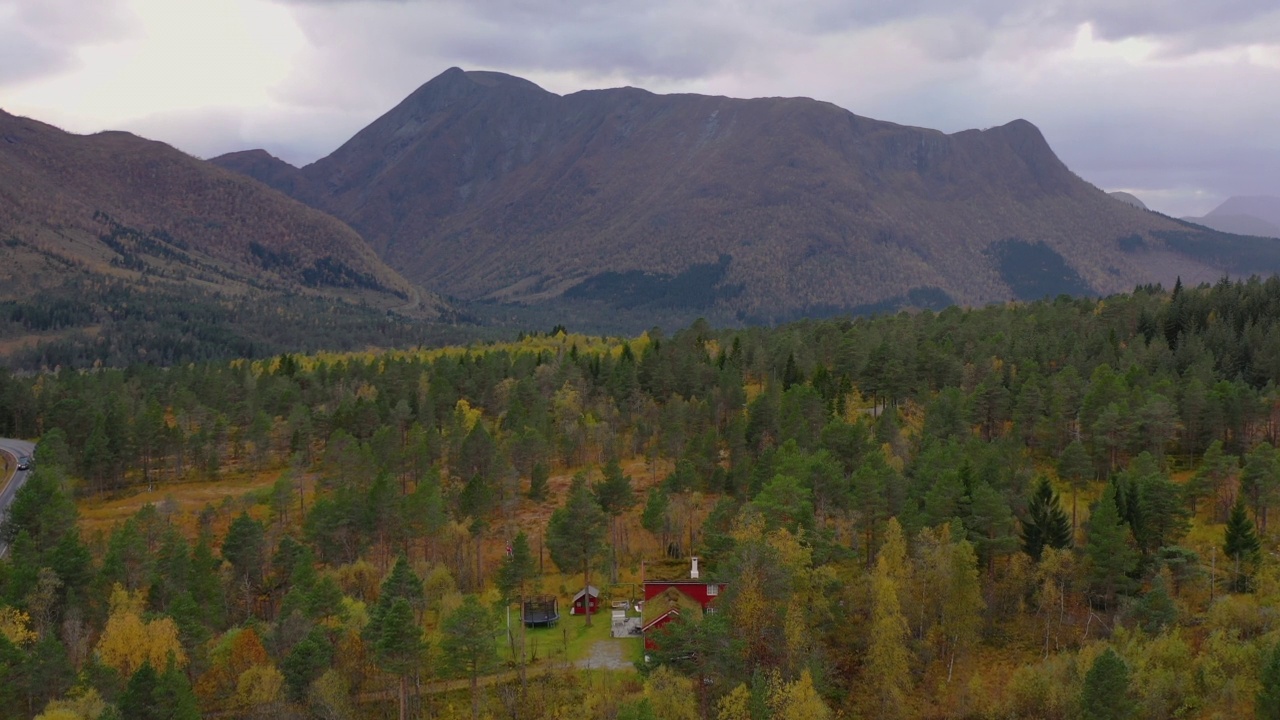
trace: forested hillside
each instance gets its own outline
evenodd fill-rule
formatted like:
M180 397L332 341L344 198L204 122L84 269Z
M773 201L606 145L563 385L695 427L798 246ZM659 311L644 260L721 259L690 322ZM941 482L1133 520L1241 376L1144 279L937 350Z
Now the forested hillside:
M1077 299L724 331L699 322L668 337L657 330L630 340L541 333L510 344L428 351L277 357L267 360L0 377L0 436L39 438L35 471L0 530L13 549L0 566L0 718L300 717L723 718L925 717L932 718L1266 717L1280 705L1280 577L1274 516L1280 503L1280 279ZM722 589L707 615L690 610L665 627L638 668L594 663L600 643L629 643L626 657L641 657L639 639L612 640L566 612L571 597L589 581L611 598L634 598L634 581L661 565L685 567L691 554ZM560 597L560 628L523 631L502 613L520 597L544 593Z
M451 326L466 319L456 308L415 286L379 260L361 237L345 224L248 179L189 156L165 144L116 131L83 136L0 111L0 362L18 370L40 370L140 363L163 365L310 350L404 346L459 337Z

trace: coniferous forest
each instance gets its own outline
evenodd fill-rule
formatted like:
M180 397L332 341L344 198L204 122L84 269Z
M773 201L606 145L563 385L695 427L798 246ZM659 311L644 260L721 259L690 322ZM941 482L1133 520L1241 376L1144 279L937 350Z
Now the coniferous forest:
M796 718L1278 718L1280 705L1280 279L1138 288L1132 294L722 330L704 323L622 339L539 331L505 343L425 350L276 356L268 359L0 375L0 436L39 439L34 466L0 531L0 718L516 718L777 720ZM664 571L687 576L691 555L720 593L705 614L690 607L646 638L609 638L610 615L569 615L572 597L588 584L632 614L640 582ZM562 617L554 628L522 628L521 600L556 596Z

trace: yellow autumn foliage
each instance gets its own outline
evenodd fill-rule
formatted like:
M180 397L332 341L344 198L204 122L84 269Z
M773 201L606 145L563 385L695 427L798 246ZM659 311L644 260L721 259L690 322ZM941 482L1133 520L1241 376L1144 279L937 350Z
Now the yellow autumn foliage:
M455 411L461 419L461 426L465 432L470 432L479 421L482 415L482 411L472 407L466 399L459 399L455 405Z
M14 645L21 646L36 640L37 634L30 629L30 619L27 613L11 607L2 607L0 611L0 632Z
M751 692L745 685L741 683L717 702L717 720L752 720L751 701Z
M71 710L64 708L56 708L51 710L47 710L40 715L36 716L35 720L89 720Z
M772 717L776 720L828 720L833 716L830 710L818 694L814 685L810 671L806 668L796 681L789 683L774 682L770 690L769 705L773 712Z
M236 693L236 706L244 708L249 708L280 701L284 678L278 669L271 663L260 665L255 665L244 671L237 680Z
M90 688L73 696L63 699L50 701L41 714L36 716L35 720L96 720L105 712L107 705L96 689Z
M650 676L645 686L645 695L649 701L655 716L667 720L696 720L699 716L693 682L664 665L658 667Z
M178 667L185 666L187 658L178 637L178 628L171 618L166 617L144 622L139 611L141 605L137 603L140 593L130 594L117 584L112 594L111 603L112 610L97 646L96 651L101 661L129 678L144 662L148 662L160 672L166 667L171 656Z

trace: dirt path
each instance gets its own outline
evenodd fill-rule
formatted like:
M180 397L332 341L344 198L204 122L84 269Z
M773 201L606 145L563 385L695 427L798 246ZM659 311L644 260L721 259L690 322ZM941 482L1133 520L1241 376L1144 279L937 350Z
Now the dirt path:
M629 640L615 639L596 641L591 647L587 657L582 658L575 662L575 667L584 669L635 670L634 664L625 658L623 644Z

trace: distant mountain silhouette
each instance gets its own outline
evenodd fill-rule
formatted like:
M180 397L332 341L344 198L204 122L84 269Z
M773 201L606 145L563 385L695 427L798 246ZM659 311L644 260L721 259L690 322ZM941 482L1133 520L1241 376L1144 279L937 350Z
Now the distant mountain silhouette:
M1122 191L1114 191L1108 193L1111 197L1144 210L1149 209L1141 199L1130 193Z
M1183 218L1184 220L1224 232L1263 237L1280 238L1280 198L1268 196L1235 196L1229 198L1205 216Z
M212 162L243 172L350 223L392 267L433 290L472 300L526 303L596 304L615 309L676 309L713 318L772 320L808 314L958 303L975 304L1060 293L1107 293L1131 289L1137 283L1212 280L1247 259L1271 262L1252 271L1280 267L1262 248L1125 205L1070 172L1031 123L1019 120L988 130L949 134L860 117L831 104L804 98L736 99L695 95L658 95L635 88L583 91L560 97L518 77L452 69L431 80L328 156L297 170L258 151L221 156Z

